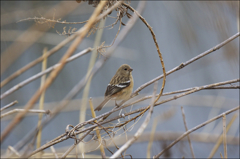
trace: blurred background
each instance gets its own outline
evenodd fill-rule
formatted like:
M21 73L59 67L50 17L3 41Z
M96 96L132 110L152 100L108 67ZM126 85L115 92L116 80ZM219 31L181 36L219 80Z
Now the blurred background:
M167 71L213 47L235 34L239 31L239 1L193 1L151 1L147 2L142 15L152 28L157 38ZM85 24L68 24L38 23L32 20L17 22L26 18L43 17L50 19L60 19L69 22L80 22L88 19L95 8L86 2L77 3L76 1L1 1L1 82L22 67L41 56L44 48L51 49L65 39L68 35L58 35L64 31L64 28L68 31L70 27L79 29ZM146 157L150 134L153 128L156 128L153 145L151 151L151 156L157 154L185 131L181 110L181 106L184 108L188 127L190 129L211 118L239 105L239 89L215 89L200 91L167 103L155 107L150 123L139 140L127 150L126 154L131 154L133 158ZM133 68L134 90L143 84L162 74L162 67L151 35L148 29L139 19L119 47L115 50L112 56L92 79L88 95L93 101L94 107L103 100L106 87L120 65L127 63ZM218 50L204 57L167 77L164 92L168 92L230 80L239 78L239 37ZM91 52L66 65L45 93L44 109L52 110L85 75L88 69L91 56ZM43 129L41 141L43 144L64 133L67 124L75 125L80 122L83 92L82 90L61 113ZM219 119L195 132L190 135L195 157L207 158L222 132L222 119ZM13 146L25 136L38 122L38 113L29 113L24 119L1 144L1 151L5 152L9 146ZM40 77L1 100L1 107L17 100L17 104L1 113L17 108L23 108L32 96L40 86ZM227 115L227 124L236 113L237 117L228 132L228 157L235 158L239 157L239 113L235 112ZM192 157L187 138L183 139L167 152L164 157ZM28 78L41 71L42 64L39 63L1 88L1 94ZM105 41L105 45L110 45L118 30L118 24L110 28L104 28L100 43ZM58 62L69 47L69 43L47 59L47 67L52 66ZM85 38L78 47L75 54L89 47L93 47L96 33ZM132 130L127 133L129 138L135 133L145 118L146 114L139 120L131 123L126 127L133 125ZM75 140L68 140L54 146L57 152L66 150ZM1 118L1 133L4 129L17 113ZM139 96L134 99L153 94L153 84L141 91ZM117 133L116 143L120 146L127 140L122 130ZM145 101L123 110L127 112L147 105L151 100ZM100 155L99 150L92 152L91 143L85 145L86 154ZM115 102L110 102L101 112L97 112L97 116L113 108ZM92 119L88 101L86 104L85 120ZM219 158L221 152L223 155L223 145L221 145L213 157ZM105 22L105 26L112 24L116 19L108 17ZM136 9L139 2L133 1L130 5ZM161 90L162 80L158 84L158 92ZM116 150L114 145L108 146L112 151ZM127 22L129 18L123 17L123 24ZM116 16L115 10L110 16ZM107 157L111 155L107 150L106 152ZM37 102L34 109L39 107ZM164 96L160 100L170 97ZM118 112L110 116L116 116ZM98 54L97 59L102 57ZM46 152L51 151L47 148Z

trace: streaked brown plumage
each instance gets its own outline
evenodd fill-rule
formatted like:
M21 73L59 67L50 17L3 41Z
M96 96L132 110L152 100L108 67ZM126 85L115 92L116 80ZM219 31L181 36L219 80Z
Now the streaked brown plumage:
M134 83L132 75L132 70L133 70L129 65L125 64L124 64L120 66L116 73L111 80L107 87L105 94L105 98L103 102L97 107L96 106L95 111L100 111L105 105L109 100L113 99L118 100L122 100L127 99L131 95L133 88Z

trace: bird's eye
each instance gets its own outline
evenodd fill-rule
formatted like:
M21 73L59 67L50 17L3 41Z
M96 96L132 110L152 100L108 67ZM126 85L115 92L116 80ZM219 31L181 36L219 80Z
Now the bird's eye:
M127 70L127 68L123 69L126 70Z

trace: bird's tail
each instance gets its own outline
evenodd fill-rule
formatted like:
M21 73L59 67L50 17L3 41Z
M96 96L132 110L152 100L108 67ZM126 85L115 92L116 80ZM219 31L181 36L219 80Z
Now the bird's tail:
M97 107L93 110L98 111L99 111L110 101L111 97L112 96L109 96L105 97L104 101Z

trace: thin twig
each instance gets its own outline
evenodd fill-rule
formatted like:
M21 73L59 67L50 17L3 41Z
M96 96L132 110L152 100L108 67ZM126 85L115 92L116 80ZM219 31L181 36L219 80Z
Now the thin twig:
M12 146L8 146L8 149L12 151L13 153L19 157L20 157L19 151L18 153Z
M221 43L210 49L200 54L189 60L185 62L180 64L180 65L175 67L175 68L172 69L167 72L166 71L166 75L168 75L183 68L188 65L205 56L219 49L228 43L240 36L240 32L237 33L231 37ZM161 79L165 75L161 75L144 84L137 88L134 92L129 99L123 101L118 105L121 105L127 101L128 100L132 98L137 95L138 95L138 93L146 87L150 85L156 81Z
M221 134L212 150L211 151L210 156L209 154L208 159L209 159L213 158L214 154L218 151L217 150L222 143L223 139L223 134ZM227 126L226 130L226 134L228 132L236 118L237 118L238 114L236 112L233 117L231 119Z
M154 102L155 104L155 99L157 88L157 82L155 82L154 87L154 89L151 102L150 104L150 108L149 112L146 117L144 121L140 127L135 134L134 137L129 140L119 149L109 158L116 158L123 152L129 148L141 135L147 126L150 120L151 116L153 112Z
M154 118L153 124L152 125L152 129L150 134L149 141L147 149L147 153L146 158L150 158L151 157L151 153L152 145L154 140L156 128L158 123L161 122L162 122L170 118L175 114L176 110L176 109L171 108L171 109L166 112L165 112Z
M173 142L158 154L152 157L155 158L159 158L162 154L173 146L183 138L191 133L196 130L212 122L213 121L214 121L222 117L224 114L227 115L235 111L237 111L240 107L240 106L238 106L225 112L211 119L206 121L207 122L204 122L193 128L184 133Z
M67 155L74 149L76 145L80 143L92 130L90 130L86 132L81 138L76 141L77 142L73 144L61 157L62 159L66 158Z
M14 109L12 110L7 112L3 114L1 114L1 118L6 117L4 116L10 115L17 112L23 112L26 110L24 109ZM48 110L42 110L30 109L28 110L27 111L27 112L32 113L39 113L50 114L50 111Z
M52 145L50 148L56 159L58 159L59 158L54 147Z
M195 92L208 88L217 86L222 85L233 83L239 82L240 80L240 79L233 79L235 80L231 80L223 82L216 83L212 84L199 87L195 87L191 90L187 92L183 93L179 95L174 96L173 98L175 99L180 97L181 96L182 96L193 93L194 92ZM161 103L166 102L166 100L164 100L162 101L157 103L154 105L163 104Z
M234 80L233 80L222 82L212 84L199 87L195 88L192 90L188 92L184 93L178 95L161 101L155 104L155 106L168 102L187 95L198 91L204 88L211 87L214 85L220 85L232 83L240 81L240 79L236 79ZM101 115L97 117L76 125L75 128L78 129L85 125L94 121L102 118L119 110L127 107L131 105L129 104L123 106L112 110ZM147 107L143 107L145 108L140 108L131 112L123 114L119 114L121 115L115 117L111 119L106 120L99 123L100 124L102 125L109 122L116 120L120 118L123 118L129 115L134 114L136 113L145 111ZM88 130L96 127L98 125L93 125L89 127L78 131L75 133L78 134L84 132ZM131 119L126 122L129 122L133 120L136 119L135 117Z
M41 32L34 32L37 33L33 35L30 31L33 30L39 30L39 26L35 24L32 25L20 35L18 36L12 44L2 52L1 53L1 74L5 71L8 66L13 62L26 50L38 40L41 36L45 34L45 32L51 28L52 27L41 27ZM64 17L69 14L80 5L75 5L71 2L61 1L47 10L46 9L45 7L44 12L44 17L48 17L52 15L53 11L53 10L57 10L58 17ZM18 41L23 39L31 39L29 42L25 43L19 43ZM1 82L0 86L2 89L3 83L5 84L10 81L8 80L9 81L4 80L5 82ZM54 52L59 49L59 45L53 48L56 49L52 52ZM14 74L18 76L22 73L17 71ZM69 7L65 8L66 5L69 5ZM66 40L65 42L68 41L67 43L71 41ZM37 62L41 62L43 60L41 60ZM11 80L13 79L11 76ZM30 68L29 66L28 70Z
M31 82L48 73L59 66L58 62L57 64L54 65L48 68L44 71L38 73L32 76L16 85L11 88L5 92L1 95L0 99L2 99L14 92L21 88L27 84ZM72 56L67 59L67 63L72 61L93 50L92 48L88 48Z
M111 54L122 41L127 34L136 22L137 18L137 16L133 16L127 23L126 27L124 27L120 33L118 37L119 37L112 47L110 48L109 49L105 55L107 55L106 56L98 60L92 70L90 75L83 78L75 87L67 96L67 101L65 100L63 100L63 104L59 106L60 108L67 104L66 102L70 102L68 100L72 99L81 88L85 85L87 80L88 80L89 76L92 75L93 75L102 67L104 63L111 55ZM99 119L108 115L112 113L113 112L108 112L108 114L103 114L93 120L89 120L91 121L89 123ZM82 122L84 123L80 123L74 127L73 131L87 124L86 122ZM144 5L141 4L143 3L142 1L139 5L138 10L141 11L143 10ZM116 111L115 109L114 113Z
M221 43L210 49L189 60L185 62L180 64L180 65L175 67L175 68L172 69L167 72L166 71L166 75L168 75L183 68L184 67L207 55L219 49L228 43L240 36L240 32L237 33ZM165 75L161 75L144 84L139 87L138 88L138 89L134 91L134 94L136 94L142 90L146 87L158 80L160 80Z
M120 31L122 24L121 25L122 19L122 17L120 17L119 20L120 22L119 27L114 39L110 45L106 46L101 46L97 49L100 54L102 51L103 49L104 51L106 47L107 48L111 47L114 43ZM117 19L116 22L118 21Z
M190 87L192 88L189 88L181 90L170 92L163 93L162 97L163 96L164 96L180 93L190 91L196 88L194 87ZM141 102L148 99L152 98L152 96L150 95L148 96L146 96L136 100L130 103L125 105L124 108L128 106L133 105L137 103ZM203 89L204 90L212 89L212 88L216 89L218 88L222 89L226 87L228 87L227 89L231 87L226 86L222 86L208 87L208 85L205 85ZM235 86L233 86L233 89L235 89ZM239 81L236 81L232 83L238 82ZM237 89L239 89L238 87Z
M186 122L184 110L182 106L181 105L181 109L184 123L185 129L187 132L188 130L187 123ZM189 145L191 152L193 158L195 158L195 157L193 149L189 135L187 136L189 144Z
M7 105L2 107L0 110L0 112L18 103L18 101L16 99L15 101L10 103L10 104Z
M31 18L22 19L16 22L17 23L25 21L33 20L36 21L37 20L42 23L47 23L48 22L52 23L67 24L82 24L88 22L88 20L80 22L69 22L56 20L52 19L48 19L44 17L32 17L34 18L29 17Z
M240 86L218 86L216 87L212 87L206 88L206 90L213 89L240 89ZM163 93L163 96L175 94L189 91L193 89L194 88L187 88L185 89L176 91Z
M78 36L81 31L81 29L79 29L76 33L68 37L56 46L47 52L45 56L44 57L42 56L37 59L33 61L28 64L11 75L3 81L1 82L0 87L1 88L9 82L26 71L40 62L46 57L50 56L51 55L60 49L68 43L70 42ZM100 15L97 18L95 22L99 21L101 19L107 15L113 10L118 7L121 3L122 2L117 2Z
M23 118L26 114L28 110L32 108L35 103L38 99L41 94L49 87L58 74L63 68L65 65L67 60L73 53L76 49L77 47L82 41L85 36L97 19L97 15L98 16L105 5L106 3L106 1L101 1L97 7L94 11L88 22L84 25L84 27L80 29L79 34L74 41L65 54L61 59L59 62L60 66L55 69L51 72L43 86L35 93L24 108L26 111L23 112L18 114L4 130L2 133L1 137L1 141L2 141L6 138L5 137L9 135L11 131Z
M118 40L115 41L114 45L110 48L109 49L106 54L107 56L98 60L91 72L91 75L93 75L102 67L104 63L108 58L111 54L116 48L124 38L136 22L137 18L137 15L134 19L134 15L128 22L126 27L120 32ZM48 121L49 121L54 118L55 115L66 106L69 102L82 88L86 83L86 82L88 79L89 78L85 76L68 94L55 110L52 111L52 116L48 118L42 123L42 127L48 123ZM64 134L59 136L58 139L51 142L42 146L42 147L36 150L30 154L30 156L48 147L64 140L62 137L66 135L66 133ZM28 141L28 138L34 135L34 134L37 130L37 128L36 128L32 131L31 131L25 139L16 145L18 145L23 144ZM120 2L119 2L114 5L118 4L119 5L122 3ZM109 12L112 10L108 10ZM115 8L110 7L113 9Z
M227 144L226 133L227 135L226 128L226 114L223 114L223 138L224 152L224 158L227 159Z

